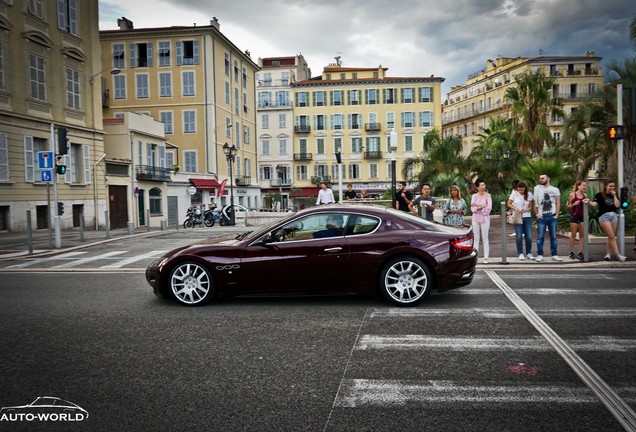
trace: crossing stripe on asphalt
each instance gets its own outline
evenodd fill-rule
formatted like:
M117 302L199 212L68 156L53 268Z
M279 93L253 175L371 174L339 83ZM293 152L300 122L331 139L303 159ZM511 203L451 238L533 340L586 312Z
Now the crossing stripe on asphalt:
M389 309L375 308L370 313L370 318L408 318L429 317L450 316L454 315L465 316L473 315L491 318L518 318L523 315L518 309L500 309L478 308L456 309L399 309L395 308ZM535 313L543 316L558 317L603 318L629 318L636 317L636 308L613 308L611 309L534 309Z
M584 386L562 385L551 386L545 385L536 385L522 386L517 382L512 382L507 385L481 385L477 383L436 380L422 381L388 380L346 379L341 385L340 394L334 403L335 407L350 408L369 406L403 406L407 404L454 403L541 403L580 404L599 403L598 399L590 389ZM618 389L627 400L636 401L636 388L632 387Z
M5 267L8 269L15 268L25 268L34 265L52 261L57 260L70 258L75 257L79 255L86 254L86 252L78 251L71 252L65 253L51 257L39 258L32 260L27 261L22 263L9 266Z
M513 290L518 294L525 295L605 295L636 295L636 288L608 289L585 289L549 288L517 288ZM449 295L486 295L501 294L501 290L488 288L482 289L472 289L463 289L447 291L439 294L444 296Z
M62 264L57 265L52 267L53 269L58 268L66 268L78 266L88 262L90 262L102 259L121 254L126 253L126 251L112 251L109 252L89 257L82 259L72 261Z
M102 266L99 268L105 269L112 268L116 268L123 267L131 263L142 260L148 258L154 258L163 254L168 251L164 250L159 251L154 251L143 254L133 257L128 258L114 263Z
M524 338L516 338L494 337L488 338L465 336L400 335L399 335L363 335L358 339L355 349L360 350L374 350L387 349L402 350L425 349L441 349L453 351L489 351L512 350L541 351L551 351L553 347L541 336L535 336ZM568 345L574 349L580 351L629 352L636 349L636 339L621 339L604 336L591 336L585 338L567 341Z

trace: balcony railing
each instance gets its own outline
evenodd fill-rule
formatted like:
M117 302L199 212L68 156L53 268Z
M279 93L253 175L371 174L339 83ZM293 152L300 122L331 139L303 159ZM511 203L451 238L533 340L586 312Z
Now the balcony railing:
M251 177L249 176L238 176L235 178L235 182L236 186L250 186L251 184Z
M380 131L381 129L381 124L379 123L365 123L365 131Z
M305 161L312 160L313 158L313 154L311 153L294 153L294 161Z
M311 129L310 125L298 125L294 127L294 131L297 133L308 133L312 130Z
M136 168L136 180L164 182L171 180L170 172L171 172L169 168L164 168L153 166L138 165Z
M289 179L272 178L271 180L270 178L270 185L273 187L289 187L292 185L292 181L293 180Z
M368 151L364 152L364 158L367 159L380 159L383 157L383 153L380 151Z
M327 183L331 182L331 176L312 176L311 178L311 182L317 184L323 183Z
M281 102L277 101L261 101L258 105L258 109L272 109L289 108L293 107L291 101L285 101Z

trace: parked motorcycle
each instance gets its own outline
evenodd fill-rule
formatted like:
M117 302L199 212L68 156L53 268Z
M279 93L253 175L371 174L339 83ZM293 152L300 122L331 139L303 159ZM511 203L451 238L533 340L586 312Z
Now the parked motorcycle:
M184 228L188 228L193 227L198 224L200 225L203 224L203 216L202 212L200 208L195 206L188 208L186 215L186 219L183 224Z
M222 217L221 212L214 207L215 208L208 209L203 212L203 221L207 228L208 227L213 227L217 221L220 221Z

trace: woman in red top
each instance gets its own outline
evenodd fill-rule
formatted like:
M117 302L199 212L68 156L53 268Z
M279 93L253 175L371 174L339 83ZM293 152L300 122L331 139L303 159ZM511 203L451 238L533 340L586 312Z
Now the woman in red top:
M589 202L589 199L586 193L587 185L585 181L580 180L575 183L573 191L568 197L567 207L570 209L570 226L571 232L569 240L569 245L570 251L569 258L583 260L583 245L584 231L585 227L583 221L583 204ZM574 250L574 245L577 232L579 236L578 249L578 255L575 255Z

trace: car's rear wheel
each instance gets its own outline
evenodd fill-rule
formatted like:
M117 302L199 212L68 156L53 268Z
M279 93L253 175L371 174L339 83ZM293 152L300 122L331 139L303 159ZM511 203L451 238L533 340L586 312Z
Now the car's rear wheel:
M384 265L380 278L380 288L384 297L393 303L400 306L414 306L420 303L430 293L433 281L429 268L418 258L407 256L403 256L392 259Z
M215 288L209 271L199 264L194 262L184 262L177 265L170 273L169 284L171 293L180 303L190 306L196 306L204 304L211 300L214 296Z

